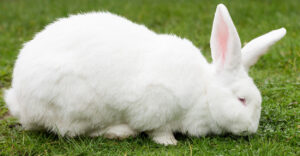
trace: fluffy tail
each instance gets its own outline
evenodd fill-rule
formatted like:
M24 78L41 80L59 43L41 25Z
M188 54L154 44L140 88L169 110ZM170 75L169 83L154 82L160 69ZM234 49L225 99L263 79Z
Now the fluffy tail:
M15 117L19 118L20 110L20 106L16 97L16 95L13 88L9 88L11 89L5 90L4 99L9 110L12 116L13 115Z

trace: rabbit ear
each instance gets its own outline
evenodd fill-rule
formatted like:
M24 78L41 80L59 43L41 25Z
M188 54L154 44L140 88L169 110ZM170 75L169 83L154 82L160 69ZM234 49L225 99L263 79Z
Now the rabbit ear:
M267 52L268 48L274 44L283 37L284 37L286 33L286 29L285 28L281 28L281 29L274 30L268 33L256 38L252 40L247 44L243 47L242 52L242 62L246 70L248 71L249 68L256 63L260 56L261 56Z
M217 68L217 71L229 70L230 71L236 69L236 68L241 66L241 45L239 37L236 29L232 21L228 11L226 7L222 4L219 4L217 7L213 23L212 33L211 35L210 44L213 61L213 65Z

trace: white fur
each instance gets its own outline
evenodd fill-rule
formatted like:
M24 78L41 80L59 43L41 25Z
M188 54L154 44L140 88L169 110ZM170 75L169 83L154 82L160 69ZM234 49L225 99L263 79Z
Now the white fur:
M144 26L136 24L122 17L105 12L98 12L76 15L60 19L49 25L34 37L34 39L26 43L20 52L14 68L12 86L5 94L5 100L9 109L14 116L18 118L24 128L29 130L45 128L61 135L73 136L82 135L97 136L101 135L111 138L124 138L145 131L157 142L165 145L177 143L172 133L176 131L193 136L201 136L210 133L219 134L225 132L229 132L240 135L244 132L251 133L256 132L259 122L261 105L261 95L243 66L239 38L229 14L225 6L221 4L217 8L211 41L212 55L218 55L218 37L214 34L221 29L219 20L223 20L228 27L229 35L225 62L219 63L218 57L213 56L214 63L209 64L194 45L189 40L180 38L174 35L157 34ZM270 46L269 40L272 44L280 38L275 35L267 35L260 45ZM254 44L249 44L247 49L252 49L259 53L261 47ZM246 106L239 101L239 97L246 97ZM244 55L248 62L255 58Z

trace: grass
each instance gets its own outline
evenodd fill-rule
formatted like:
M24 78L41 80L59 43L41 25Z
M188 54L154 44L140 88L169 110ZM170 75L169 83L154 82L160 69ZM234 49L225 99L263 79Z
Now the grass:
M287 29L287 36L270 49L268 54L261 58L259 62L251 69L250 74L255 81L263 96L262 112L259 130L255 135L243 137L230 135L216 136L209 136L198 138L179 135L175 135L179 141L179 145L166 147L154 143L146 136L142 134L136 138L131 138L123 141L109 140L100 137L94 139L85 137L71 138L65 138L46 132L40 132L24 131L13 125L18 122L12 117L5 117L7 110L0 90L0 155L271 155L300 155L300 74L299 68L300 50L300 1L296 0L283 1L279 0L224 1L212 0L208 1L184 0L173 1L161 0L133 0L127 1L105 0L101 1L93 0L86 1L74 0L0 0L0 84L1 90L10 86L13 65L19 50L24 42L32 39L33 35L58 17L64 17L69 14L92 11L106 10L126 17L135 22L144 24L151 29L159 33L172 33L190 39L197 47L201 47L203 54L210 60L209 38L215 9L217 4L221 2L227 6L238 30L242 41L244 43L259 35L283 26Z

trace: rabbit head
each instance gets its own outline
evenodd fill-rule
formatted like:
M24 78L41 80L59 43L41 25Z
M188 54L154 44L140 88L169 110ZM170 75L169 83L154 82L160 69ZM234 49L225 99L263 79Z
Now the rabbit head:
M239 36L227 9L223 4L218 4L214 19L210 43L213 62L211 65L214 77L216 78L217 86L213 91L222 94L222 98L211 97L214 101L210 105L211 114L217 125L227 132L230 132L239 135L253 133L257 131L260 115L262 98L260 93L253 81L248 75L248 69L255 64L259 57L265 53L269 47L284 36L287 31L283 28L272 31L251 41L243 48L241 48L241 44Z

